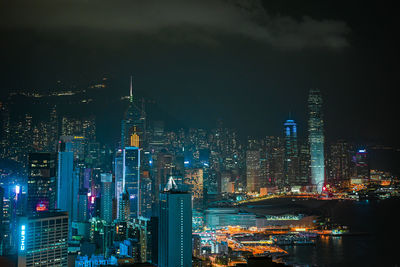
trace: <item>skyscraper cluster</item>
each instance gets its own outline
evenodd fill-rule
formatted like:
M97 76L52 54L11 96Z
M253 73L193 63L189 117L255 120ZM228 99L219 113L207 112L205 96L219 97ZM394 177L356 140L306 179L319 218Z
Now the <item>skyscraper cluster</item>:
M279 193L300 192L321 193L327 183L341 188L349 185L352 178L367 183L369 175L368 150L358 149L343 140L338 140L325 149L324 127L322 97L319 90L310 90L308 101L308 129L300 129L293 118L289 118L281 124L281 135L260 138L248 137L245 144L241 141L236 130L225 127L220 120L214 129L188 129L166 130L164 122L148 120L143 102L135 96L131 77L128 106L121 119L121 133L117 146L103 145L96 140L96 117L77 118L67 115L59 116L56 106L50 108L47 120L37 120L28 114L19 119L12 119L7 103L1 103L2 129L1 156L23 164L26 175L14 180L9 179L1 191L1 254L18 254L18 260L28 266L34 262L53 262L59 266L65 266L67 248L79 267L97 260L111 265L120 260L131 262L147 262L161 266L192 266L192 226L202 225L203 213L210 206L227 201L237 201L247 197ZM56 236L52 239L29 241L34 239L35 233ZM38 248L40 241L45 248Z

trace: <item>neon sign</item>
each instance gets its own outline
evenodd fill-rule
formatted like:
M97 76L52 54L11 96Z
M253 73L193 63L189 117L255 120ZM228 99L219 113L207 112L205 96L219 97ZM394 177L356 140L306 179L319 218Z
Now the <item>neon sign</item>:
M47 211L48 209L46 203L42 202L41 202L37 204L36 207L36 211L40 212L41 211Z
M26 235L25 237L26 232L25 229L25 225L21 225L21 233L20 246L20 250L23 251L25 250L25 243Z

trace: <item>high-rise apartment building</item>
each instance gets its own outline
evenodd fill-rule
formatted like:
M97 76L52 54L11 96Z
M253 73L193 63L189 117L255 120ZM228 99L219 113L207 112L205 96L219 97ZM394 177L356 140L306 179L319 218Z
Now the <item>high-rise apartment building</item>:
M321 193L325 182L325 168L324 145L324 125L322 109L322 105L323 103L321 94L318 89L310 89L308 100L309 118L308 124L309 128L309 144L310 148L311 168L311 184L315 192Z

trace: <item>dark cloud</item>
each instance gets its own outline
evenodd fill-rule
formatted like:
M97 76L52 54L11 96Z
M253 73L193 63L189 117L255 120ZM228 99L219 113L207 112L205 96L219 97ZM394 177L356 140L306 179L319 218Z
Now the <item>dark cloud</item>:
M268 44L272 46L287 49L297 49L313 47L318 47L332 49L341 49L349 45L347 37L350 30L345 22L336 20L319 20L306 16L299 19L285 15L274 15L265 10L259 1L217 0L208 1L180 0L168 1L164 0L128 1L123 0L113 1L43 0L37 1L16 1L2 2L0 10L0 27L12 29L55 30L73 28L112 31L119 31L136 34L156 36L160 40L171 42L198 42L208 44L218 44L223 36L229 35L238 36Z

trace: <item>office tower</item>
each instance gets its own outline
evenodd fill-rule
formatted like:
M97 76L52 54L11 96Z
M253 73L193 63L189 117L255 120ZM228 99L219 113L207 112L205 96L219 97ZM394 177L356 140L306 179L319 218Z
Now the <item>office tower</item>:
M160 203L159 230L158 232L159 236L158 247L159 245L158 258L158 265L165 267L174 267L178 266L187 267L191 266L192 260L192 218L191 195L188 193L171 190L160 194Z
M284 129L285 151L284 166L285 182L285 186L295 186L300 184L298 180L299 171L298 170L299 165L298 156L297 130L297 126L294 120L288 119L284 124Z
M5 255L5 251L4 246L5 246L4 242L5 232L6 225L3 225L3 221L4 213L3 208L4 210L4 199L3 201L4 195L4 188L2 187L0 187L0 256Z
M309 144L310 148L311 168L311 185L316 192L321 193L325 182L325 173L324 150L324 137L323 120L322 105L323 103L321 94L318 89L311 89L309 93L308 101L309 117Z
M173 156L164 149L162 151L157 154L156 158L155 181L153 185L154 191L153 189L154 195L154 202L158 204L159 196L160 193L167 183L169 178L170 177L171 177L173 173L172 174L174 164L173 163Z
M260 151L258 150L247 150L246 153L246 171L247 187L247 191L250 192L259 192L260 186L259 180L260 172Z
M204 191L207 192L206 195L215 195L219 193L220 189L219 190L220 180L220 164L214 164L214 162L212 162L210 167L204 163L202 167L203 171L203 177Z
M85 188L81 189L80 188L78 195L78 216L77 220L80 222L87 222L88 218L89 220L88 199L88 190Z
M113 169L114 167L115 183L115 198L117 201L117 214L119 214L119 203L121 196L124 191L123 174L123 161L122 150L118 150L116 153L114 160Z
M67 266L68 262L68 213L64 212L44 212L42 213L27 217L20 217L18 229L19 234L18 257L18 267L51 266Z
M152 181L150 177L149 171L143 171L141 175L140 188L140 195L139 199L140 201L140 205L139 216L145 217L146 218L150 218L152 215L152 203L153 199L152 188Z
M328 162L329 166L329 183L336 186L341 187L346 187L350 185L351 171L350 165L351 161L350 146L346 141L342 140L338 140L338 141L330 145Z
M139 231L139 235L140 253L140 258L141 262L157 263L157 259L153 257L158 251L157 241L158 229L158 218L154 217L148 218L140 217L134 220L134 227Z
M110 173L102 173L101 176L101 218L108 223L111 223L113 219L112 209L113 205L113 198L114 192L112 174Z
M221 193L233 193L232 187L232 183L231 181L232 177L232 173L229 171L223 171L221 175Z
M55 152L56 150L57 143L58 137L58 119L56 106L54 106L50 111L50 117L48 125L48 146L47 150L50 151Z
M266 154L268 168L267 175L268 173L267 181L269 186L277 186L282 190L284 186L284 143L280 137L267 136L265 140Z
M368 183L370 179L370 173L369 160L368 153L366 149L359 149L356 153L356 177L361 180L364 184Z
M123 183L125 190L129 193L130 201L130 215L131 219L137 218L140 210L139 204L140 204L139 200L140 178L140 156L141 152L138 147L125 147L123 150Z
M198 168L196 169L189 169L185 171L185 184L188 184L190 187L190 191L192 195L193 203L194 208L201 208L203 203L203 193L204 195L203 186L203 170L202 168Z
M91 142L95 142L96 140L96 125L95 118L96 117L92 116L88 118L87 118L82 121L82 134L85 138L87 140Z
M71 149L74 153L74 160L77 161L83 161L85 157L86 149L86 141L84 136L79 135L69 136L64 136L64 135L60 137L60 141L65 143L69 143L72 145L72 149Z
M305 142L299 145L299 182L301 186L306 186L310 184L309 180L310 176L310 151L309 147L308 142Z
M72 233L72 221L77 221L78 209L78 203L79 181L79 172L74 171L73 160L73 154L70 143L61 143L60 147L60 151L58 153L58 161L57 184L57 208L63 211L67 211L69 215L69 232Z
M10 140L10 115L7 103L0 102L0 106L1 118L0 116L1 122L1 137L0 146L1 152L0 150L0 155L5 158L8 157Z
M56 154L52 153L30 153L29 156L28 166L29 170L28 177L28 211L30 212L50 210L56 207L57 186L56 179Z
M130 146L143 147L142 143L143 143L145 136L144 137L145 129L145 116L143 108L139 108L137 99L134 98L133 93L133 82L131 76L130 85L130 91L129 106L125 114L121 124L121 149L125 148L126 146Z
M130 198L129 194L127 190L125 190L125 192L121 194L119 204L119 208L118 219L123 222L127 222L130 221Z

